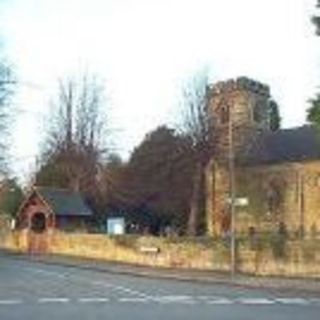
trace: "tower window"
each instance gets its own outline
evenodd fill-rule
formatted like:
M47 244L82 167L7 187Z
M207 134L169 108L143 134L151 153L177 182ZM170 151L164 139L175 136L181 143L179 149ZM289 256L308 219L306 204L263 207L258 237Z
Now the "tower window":
M263 108L261 104L259 103L258 103L254 106L253 113L253 117L254 121L258 123L262 121L263 119Z
M228 123L229 121L230 113L229 106L227 105L223 106L222 106L220 110L220 115L221 123Z

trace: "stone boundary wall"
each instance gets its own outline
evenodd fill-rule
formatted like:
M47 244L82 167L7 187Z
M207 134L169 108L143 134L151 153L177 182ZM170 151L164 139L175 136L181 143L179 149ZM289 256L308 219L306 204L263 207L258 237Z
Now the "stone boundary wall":
M205 244L182 241L165 238L136 236L132 235L118 236L111 237L106 235L94 234L69 234L57 233L52 236L50 246L50 253L62 254L113 261L160 267L167 267L201 269L211 270L216 264L217 269L221 270L228 269L228 266L222 258L215 261L212 248Z
M228 271L230 267L230 250L226 242L209 239L167 238L149 237L129 235L111 237L107 235L96 234L66 233L56 232L48 235L48 253L81 257L159 267L166 267L218 271ZM237 253L237 269L241 272L258 275L298 277L320 278L320 240L303 240L305 241L290 240L278 247L265 246L254 248L246 242L239 243ZM0 248L23 252L27 252L27 232L16 232L0 233Z

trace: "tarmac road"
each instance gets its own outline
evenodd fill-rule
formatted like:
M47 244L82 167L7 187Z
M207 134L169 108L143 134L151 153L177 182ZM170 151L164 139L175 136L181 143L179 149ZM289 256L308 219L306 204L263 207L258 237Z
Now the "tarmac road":
M320 319L320 297L300 294L287 293L258 289L252 289L236 286L177 281L175 280L147 278L124 275L79 268L45 264L34 261L13 258L5 255L0 255L0 320L23 319L37 320L64 319L131 319L143 320L158 319L215 319L219 320L228 319L258 320L283 319Z

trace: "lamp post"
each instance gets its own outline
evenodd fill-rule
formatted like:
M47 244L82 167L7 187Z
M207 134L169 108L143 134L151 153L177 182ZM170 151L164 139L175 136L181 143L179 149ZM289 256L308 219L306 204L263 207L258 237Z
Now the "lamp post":
M235 225L236 223L235 218L236 208L235 199L236 201L235 192L235 166L234 159L235 161L234 150L233 127L232 115L232 111L229 106L229 120L228 125L229 153L228 159L229 175L230 209L231 220L230 231L231 232L230 239L230 266L231 278L234 279L236 271L236 230Z

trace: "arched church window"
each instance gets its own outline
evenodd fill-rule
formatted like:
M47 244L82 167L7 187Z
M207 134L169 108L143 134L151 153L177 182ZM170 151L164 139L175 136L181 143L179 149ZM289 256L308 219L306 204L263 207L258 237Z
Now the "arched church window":
M279 214L281 211L284 199L284 193L285 183L282 181L278 179L272 179L268 184L266 192L267 203L268 211L271 214Z

